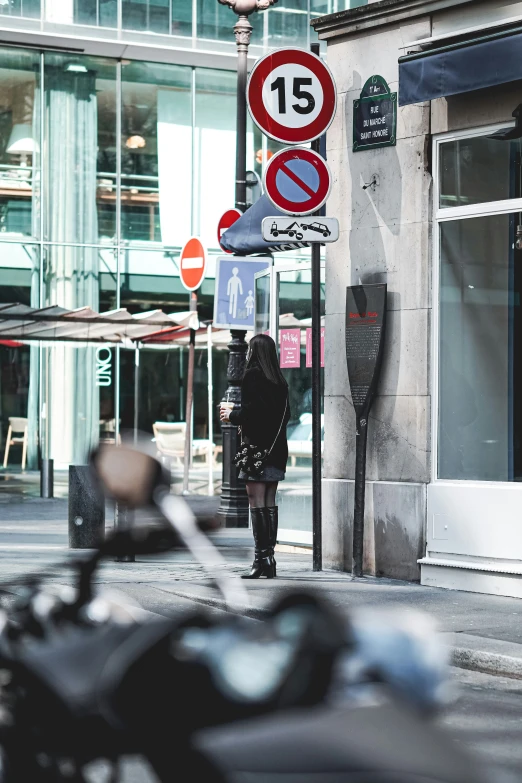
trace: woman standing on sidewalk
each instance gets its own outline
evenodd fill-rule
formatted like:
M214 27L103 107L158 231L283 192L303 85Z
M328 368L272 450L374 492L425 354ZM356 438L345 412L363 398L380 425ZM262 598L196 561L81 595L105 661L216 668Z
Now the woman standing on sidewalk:
M239 477L245 480L249 501L255 547L255 557L250 574L242 578L276 577L276 563L274 556L278 526L278 509L276 501L278 482L284 480L288 455L286 429L290 416L287 383L280 370L275 344L273 338L260 333L250 340L242 386L242 397L241 408L232 410L222 407L220 416L222 421L229 421L233 424L241 426L241 447L254 446L261 451L269 451L260 473L239 472Z

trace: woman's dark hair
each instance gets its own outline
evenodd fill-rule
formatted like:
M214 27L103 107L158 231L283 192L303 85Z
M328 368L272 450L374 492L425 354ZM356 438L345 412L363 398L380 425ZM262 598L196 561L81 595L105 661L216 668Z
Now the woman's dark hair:
M257 334L250 340L245 371L254 367L259 367L267 379L274 383L286 386L288 385L280 369L275 342L270 336L263 334Z

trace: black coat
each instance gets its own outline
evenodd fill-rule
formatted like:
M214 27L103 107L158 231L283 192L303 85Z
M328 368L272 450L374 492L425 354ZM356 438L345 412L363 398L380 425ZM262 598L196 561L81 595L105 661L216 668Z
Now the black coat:
M288 397L288 390L286 385L280 385L269 381L260 368L254 367L247 370L242 381L242 399L240 408L232 410L230 414L230 422L241 427L241 440L247 445L254 445L264 449L270 449L276 437L284 415L283 425L270 455L265 463L285 471L288 458L288 449L286 429L290 416L289 404L285 407Z

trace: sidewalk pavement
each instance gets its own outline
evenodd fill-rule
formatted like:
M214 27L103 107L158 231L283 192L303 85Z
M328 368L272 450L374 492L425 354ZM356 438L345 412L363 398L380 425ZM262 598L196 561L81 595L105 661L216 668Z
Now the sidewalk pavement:
M350 574L331 571L313 572L311 554L277 552L278 579L244 581L251 604L242 611L248 616L260 619L275 600L289 590L313 590L347 614L351 608L368 605L409 607L426 611L436 619L447 643L451 646L454 664L460 667L522 680L522 601L518 599L425 587L416 584L376 578L352 579ZM0 589L5 594L10 592L9 581L33 571L48 569L49 580L55 583L70 583L73 578L71 571L62 565L72 551L67 549L67 499L44 500L27 496L22 500L17 495L4 491L0 495ZM107 561L101 568L98 577L99 584L116 586L139 600L141 592L154 590L158 603L165 602L166 609L178 603L188 607L194 602L218 609L226 608L209 575L186 551L155 557L139 557L135 563L124 564ZM226 529L217 532L213 537L225 559L223 570L226 574L239 575L247 570L253 556L251 532L247 530Z

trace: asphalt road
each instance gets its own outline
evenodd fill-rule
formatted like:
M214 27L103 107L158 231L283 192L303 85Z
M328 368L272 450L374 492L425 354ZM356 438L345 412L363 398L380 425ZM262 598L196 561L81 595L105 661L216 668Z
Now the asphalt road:
M521 739L522 716L522 681L518 681L455 669L454 677L458 698L437 721L449 731L455 740L484 762L491 771L491 780L495 783L510 783L520 780L522 769L522 745ZM143 762L132 758L123 765L123 783L155 783L155 779ZM100 783L105 779L102 768L92 770L91 783ZM174 773L173 779L178 779Z

